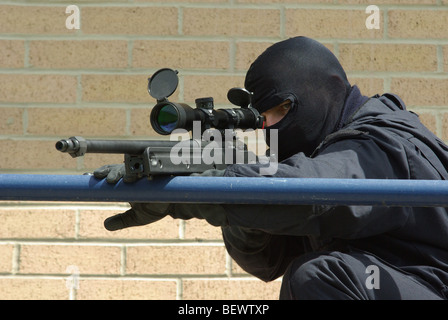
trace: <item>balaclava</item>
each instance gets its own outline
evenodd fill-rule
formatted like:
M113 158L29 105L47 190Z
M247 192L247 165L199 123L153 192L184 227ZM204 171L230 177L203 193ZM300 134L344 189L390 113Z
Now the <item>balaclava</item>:
M272 45L253 62L246 75L245 88L253 93L253 106L261 113L280 104L286 100L291 100L292 106L288 113L282 120L266 129L266 141L269 146L269 129L278 129L278 160L281 161L301 151L309 156L327 135L335 131L343 109L345 100L351 88L344 71L336 57L325 46L314 40L304 37L295 37Z

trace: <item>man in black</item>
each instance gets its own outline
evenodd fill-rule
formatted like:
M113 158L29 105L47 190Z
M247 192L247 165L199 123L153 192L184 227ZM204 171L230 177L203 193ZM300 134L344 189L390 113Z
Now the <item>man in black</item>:
M131 204L132 208L127 212L108 218L105 222L106 229L113 230L155 222L167 215L184 219L196 218L205 219L212 225L221 226L225 245L232 258L247 272L265 281L270 281L283 276L280 299L446 299L448 295L448 211L441 207L409 207L296 205ZM278 169L272 177L380 179L448 179L448 147L420 123L418 116L408 111L398 96L390 94L368 98L357 87L350 84L342 67L334 55L320 43L306 37L296 37L277 43L270 47L254 61L246 75L245 87L254 94L253 106L266 117L266 142L270 145L270 129L278 129ZM203 175L257 177L263 164L232 165L223 171L209 171ZM96 170L95 176L114 182L121 177L113 167L107 166ZM370 271L379 276L379 283L368 283Z

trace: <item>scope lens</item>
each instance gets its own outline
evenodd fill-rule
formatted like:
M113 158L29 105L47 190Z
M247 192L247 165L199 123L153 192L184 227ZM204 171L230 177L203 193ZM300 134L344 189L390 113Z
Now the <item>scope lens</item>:
M179 118L178 117L178 113L175 107L171 105L164 105L159 111L157 117L157 122L161 129L167 133L171 133L173 130L177 128Z

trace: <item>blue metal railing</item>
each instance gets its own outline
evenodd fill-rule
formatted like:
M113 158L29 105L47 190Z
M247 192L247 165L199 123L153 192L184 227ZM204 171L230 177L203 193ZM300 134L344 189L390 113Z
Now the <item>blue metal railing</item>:
M33 201L108 202L162 202L252 204L305 204L360 205L411 206L448 206L448 181L428 180L389 180L286 178L258 178L196 177L187 176L165 177L157 177L151 180L143 179L131 184L120 182L115 185L111 185L87 175L0 174L0 200Z

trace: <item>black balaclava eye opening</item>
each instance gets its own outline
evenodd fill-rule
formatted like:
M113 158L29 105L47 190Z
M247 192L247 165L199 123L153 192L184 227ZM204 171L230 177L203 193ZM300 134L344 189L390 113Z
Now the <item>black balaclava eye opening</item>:
M341 65L331 51L317 41L304 37L295 37L277 43L271 46L254 61L246 74L245 85L246 89L253 92L253 105L261 114L289 99L292 103L292 107L284 118L276 124L267 128L266 141L269 146L270 129L278 129L278 159L281 161L297 153L302 152L309 156L328 134L332 133L335 129L343 109L345 100L350 90L351 86Z

